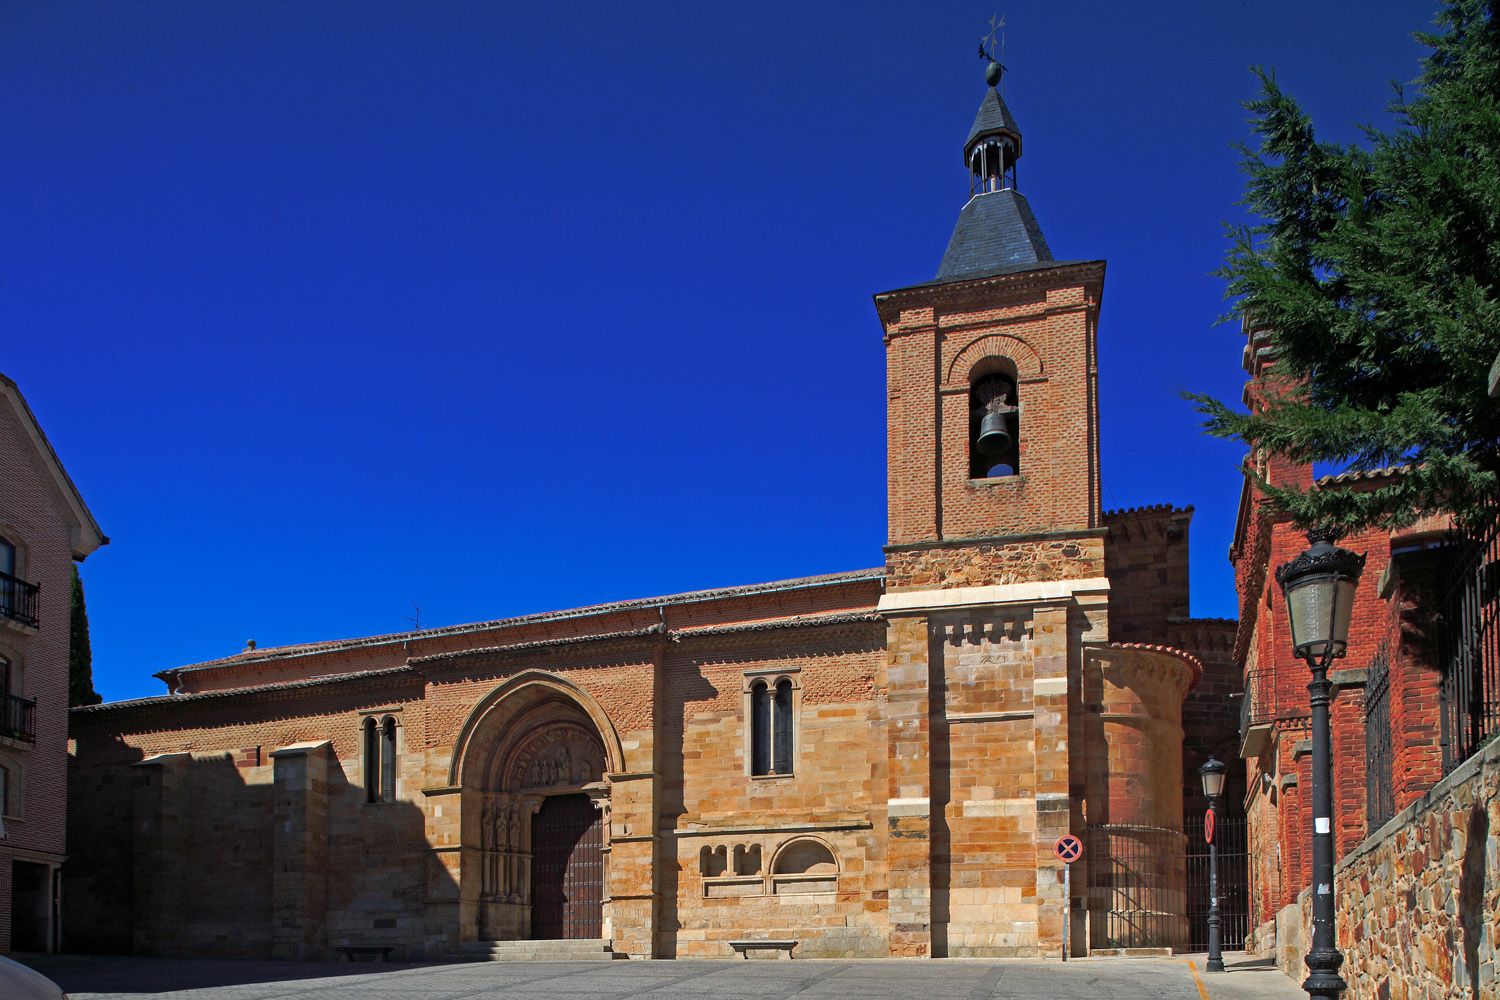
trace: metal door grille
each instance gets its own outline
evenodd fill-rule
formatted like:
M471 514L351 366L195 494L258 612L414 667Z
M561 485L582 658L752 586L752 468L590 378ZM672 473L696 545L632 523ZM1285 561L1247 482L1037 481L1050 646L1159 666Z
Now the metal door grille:
M603 875L602 824L600 814L585 794L574 794L548 797L532 822L532 938L540 940L567 939L599 939L602 935L602 899Z
M1221 801L1215 834L1217 842L1222 947L1226 950L1241 950L1248 934L1248 884L1249 874L1246 817L1226 815ZM1199 830L1190 833L1187 860L1187 895L1190 950L1206 951L1208 946L1209 888L1209 849Z
M1185 933L1184 851L1183 834L1174 829L1137 825L1113 824L1090 826L1086 854L1089 873L1090 949L1176 948L1182 944Z

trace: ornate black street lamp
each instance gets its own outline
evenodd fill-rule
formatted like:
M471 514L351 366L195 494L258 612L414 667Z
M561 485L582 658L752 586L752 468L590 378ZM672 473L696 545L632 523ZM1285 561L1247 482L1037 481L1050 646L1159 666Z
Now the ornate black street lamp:
M1203 790L1209 802L1209 813L1212 818L1207 821L1209 852L1209 880L1210 902L1208 922L1208 953L1206 968L1208 972L1224 972L1221 945L1221 916L1219 895L1217 853L1218 825L1218 802L1223 790L1227 768L1225 764L1211 756L1199 769Z
M1311 973L1302 985L1310 997L1336 1000L1347 985L1338 973L1344 957L1336 948L1334 921L1332 813L1333 787L1329 710L1331 686L1326 673L1332 660L1345 655L1355 592L1366 556L1334 546L1335 532L1314 531L1307 534L1311 547L1275 571L1285 597L1295 653L1312 669L1309 686L1312 720L1313 887L1313 935L1306 963Z

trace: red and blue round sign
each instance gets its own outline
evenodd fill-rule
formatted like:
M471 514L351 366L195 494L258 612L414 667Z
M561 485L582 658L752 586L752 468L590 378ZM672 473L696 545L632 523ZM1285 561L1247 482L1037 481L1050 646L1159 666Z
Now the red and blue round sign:
M1068 834L1061 837L1055 842L1054 849L1057 857L1067 864L1071 864L1079 859L1083 852L1083 844L1076 835Z

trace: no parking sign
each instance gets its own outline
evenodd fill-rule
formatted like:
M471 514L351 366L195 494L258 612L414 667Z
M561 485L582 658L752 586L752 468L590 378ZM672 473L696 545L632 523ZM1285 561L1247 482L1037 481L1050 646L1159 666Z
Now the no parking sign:
M1054 850L1057 857L1064 862L1064 910L1062 956L1063 961L1067 961L1069 948L1069 932L1072 915L1071 890L1071 865L1079 859L1084 851L1082 841L1076 835L1066 834L1055 841Z

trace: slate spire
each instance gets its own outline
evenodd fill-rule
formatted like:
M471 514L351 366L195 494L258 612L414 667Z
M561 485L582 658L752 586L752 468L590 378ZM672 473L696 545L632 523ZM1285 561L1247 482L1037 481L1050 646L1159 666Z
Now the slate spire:
M993 61L985 73L989 84L963 148L964 162L970 173L970 199L961 212L936 276L938 281L960 280L1028 269L1054 260L1027 200L1018 192L1016 163L1021 154L1022 133L998 89L1003 70Z

